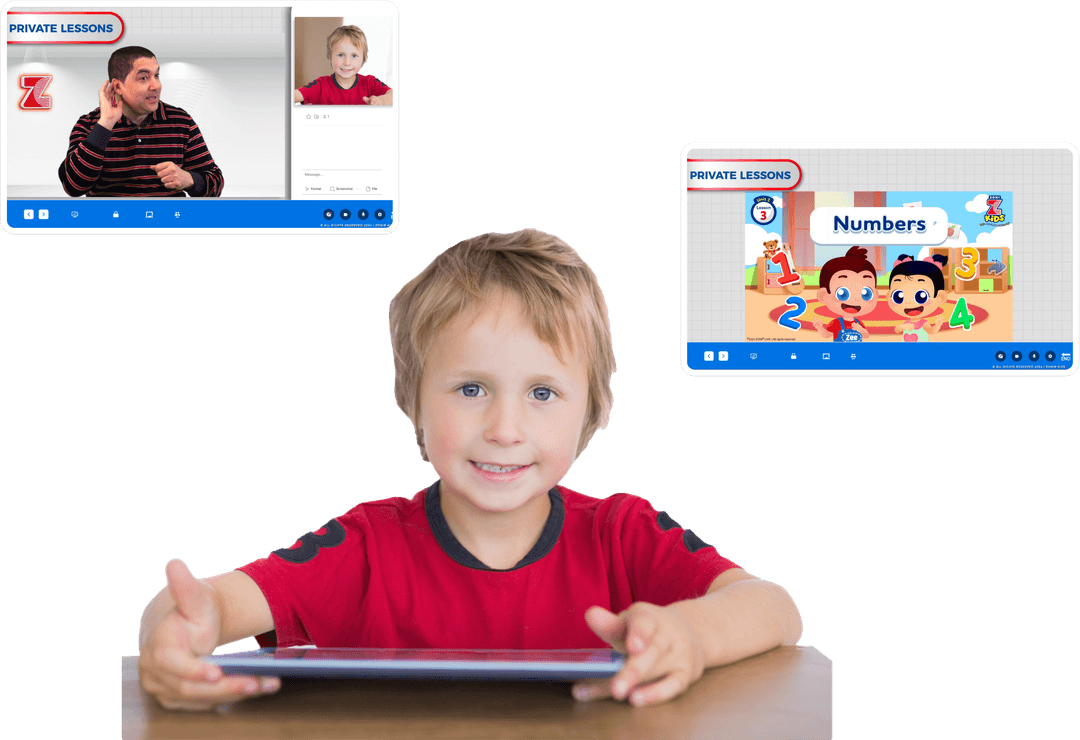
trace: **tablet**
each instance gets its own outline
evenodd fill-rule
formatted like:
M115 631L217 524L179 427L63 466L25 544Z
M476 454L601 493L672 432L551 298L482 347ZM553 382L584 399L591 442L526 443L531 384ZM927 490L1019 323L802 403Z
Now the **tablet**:
M623 666L623 656L618 652L600 649L515 650L374 649L370 648L265 648L254 651L208 656L205 661L222 667L224 674L267 675L290 677L329 678L438 679L570 681L586 678L600 678L613 676Z

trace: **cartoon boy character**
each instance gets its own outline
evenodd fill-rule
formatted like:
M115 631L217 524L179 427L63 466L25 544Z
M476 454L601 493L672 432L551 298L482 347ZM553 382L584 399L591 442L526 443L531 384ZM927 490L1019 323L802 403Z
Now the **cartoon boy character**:
M373 75L359 75L360 68L366 63L368 56L368 46L366 36L360 28L354 25L337 27L328 37L326 42L327 56L331 63L333 75L323 76L294 91L294 103L323 105L393 105L393 90Z
M819 319L815 318L813 325L821 336L839 342L860 342L869 335L869 331L858 317L872 312L877 302L876 283L877 279L875 266L867 259L867 249L854 245L842 256L827 261L820 272L819 282L821 286L817 293L817 300L839 317L826 325Z
M929 341L929 334L936 334L948 320L944 313L938 320L932 321L927 318L941 305L947 301L948 294L944 289L943 263L940 268L937 262L917 261L907 261L895 266L890 275L887 305L905 320L896 326L895 333L903 333L904 342Z

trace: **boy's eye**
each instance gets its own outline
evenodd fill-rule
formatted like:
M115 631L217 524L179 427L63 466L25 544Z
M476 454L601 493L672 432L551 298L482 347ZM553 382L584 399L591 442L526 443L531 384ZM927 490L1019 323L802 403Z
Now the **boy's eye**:
M861 292L861 296L864 301L870 301L874 296L874 290L868 286L863 288Z
M927 291L923 290L918 290L914 296L916 303L920 304L924 304L928 301L929 295Z
M477 384L470 383L463 386L459 389L462 395L470 398L479 397L484 395L482 388Z
M891 295L891 300L896 304L902 304L904 300L904 294L902 290L894 290Z
M840 301L845 301L849 299L850 295L850 291L845 287L841 287L836 290L835 295L836 299Z
M554 391L545 387L538 387L529 392L530 397L538 401L544 402L550 400L554 395Z

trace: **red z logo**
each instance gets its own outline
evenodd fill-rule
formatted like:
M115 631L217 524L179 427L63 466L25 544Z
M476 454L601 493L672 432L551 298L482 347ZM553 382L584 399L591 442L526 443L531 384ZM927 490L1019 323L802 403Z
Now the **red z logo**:
M1001 210L999 207L1004 200L1001 198L990 197L992 198L988 198L988 203L989 209L986 215L989 216L999 216L1003 215Z
M19 76L19 87L27 91L17 106L23 110L46 110L51 109L52 97L44 94L44 92L53 79L53 75L27 74Z

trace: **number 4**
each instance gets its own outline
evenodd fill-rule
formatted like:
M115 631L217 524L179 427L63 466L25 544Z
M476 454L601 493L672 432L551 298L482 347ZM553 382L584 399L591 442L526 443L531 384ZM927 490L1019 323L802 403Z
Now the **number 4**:
M961 325L965 331L969 331L974 321L974 317L968 310L966 299L965 297L960 297L949 319L949 327L958 329Z

